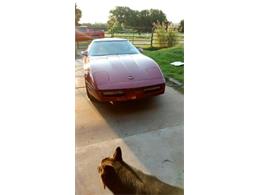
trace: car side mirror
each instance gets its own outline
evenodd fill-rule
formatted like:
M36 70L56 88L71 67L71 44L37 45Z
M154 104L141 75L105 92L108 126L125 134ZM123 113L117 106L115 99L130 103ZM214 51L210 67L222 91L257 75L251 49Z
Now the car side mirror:
M87 58L88 54L88 51L84 50L86 51L81 51L81 54L82 56L86 56Z
M142 54L144 52L142 48L138 48L138 49Z

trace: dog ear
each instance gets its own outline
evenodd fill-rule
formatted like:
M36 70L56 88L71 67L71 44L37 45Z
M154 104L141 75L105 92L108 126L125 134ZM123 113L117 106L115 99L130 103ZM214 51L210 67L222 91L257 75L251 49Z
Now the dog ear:
M122 156L121 148L119 147L117 147L113 155L114 160L121 161L123 161Z

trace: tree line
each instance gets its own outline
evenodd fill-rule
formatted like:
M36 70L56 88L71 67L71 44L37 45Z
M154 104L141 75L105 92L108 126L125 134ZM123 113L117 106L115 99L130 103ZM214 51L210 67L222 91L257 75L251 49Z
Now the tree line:
M140 11L136 10L133 10L128 7L123 7L119 6L114 9L110 11L109 19L107 23L108 25L108 29L112 31L115 29L117 30L124 29L131 29L135 30L139 32L151 32L153 27L154 22L167 23L167 19L166 15L160 10L156 9L144 10Z
M109 17L107 23L97 23L93 24L89 23L84 24L91 28L97 28L105 30L113 34L113 33L123 31L130 30L141 33L142 32L152 32L154 25L160 23L158 24L163 24L167 27L172 24L167 19L166 15L161 10L157 9L147 9L139 11L138 10L134 10L128 7L121 6L117 6L109 12ZM75 4L75 25L80 25L79 21L82 15L82 11ZM182 19L177 28L178 31L183 33L184 31L184 19L183 21Z

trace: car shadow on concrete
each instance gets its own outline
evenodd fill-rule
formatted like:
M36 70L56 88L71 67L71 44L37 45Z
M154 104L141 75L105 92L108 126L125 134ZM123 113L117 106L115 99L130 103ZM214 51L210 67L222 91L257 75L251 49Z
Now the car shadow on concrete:
M140 163L140 168L143 168L150 173L160 176L159 172L163 170L162 175L169 171L175 174L174 170L167 170L168 168L175 167L177 161L178 167L178 175L172 175L173 178L180 177L180 170L183 170L183 148L183 101L180 102L176 101L175 103L165 95L127 102L121 102L113 104L105 103L92 103L106 121L115 134L124 141L123 147L127 144L127 150L132 152L132 153ZM160 147L160 144L161 143L149 142L149 140L140 140L145 149L142 152L142 148L138 148L137 144L133 144L128 140L128 136L141 136L151 132L156 136L161 136L155 132L168 127L178 127L171 134L172 138L172 143L165 143L160 154L163 159L154 158L157 162L158 167L156 167L156 163L151 162L155 156L160 150L160 148L155 149L154 151L150 151L150 154L146 153L148 148ZM178 180L178 185L183 185L183 181ZM115 148L107 148L108 152L113 150ZM166 181L172 181L169 175ZM175 153L178 159L171 155ZM168 144L169 148L164 147ZM148 136L143 136L144 139ZM166 142L170 140L165 139ZM175 105L179 103L179 106Z

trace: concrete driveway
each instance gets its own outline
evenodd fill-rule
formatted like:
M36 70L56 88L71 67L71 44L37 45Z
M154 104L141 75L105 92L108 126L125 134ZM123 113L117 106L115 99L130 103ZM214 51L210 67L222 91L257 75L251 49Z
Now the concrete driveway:
M160 179L170 184L183 187L183 138L184 106L183 95L171 88L167 87L164 95L139 101L120 103L115 105L99 103L93 103L87 98L84 85L82 64L81 60L76 60L76 81L75 92L76 100L75 104L76 110L76 184L76 195L97 194L111 194L108 189L104 190L99 178L97 171L97 167L102 158L112 155L114 149L118 146L122 147L123 159L129 164L147 173L155 175Z

